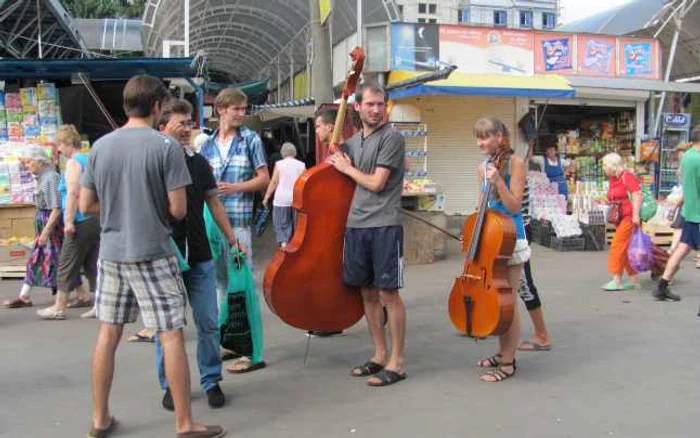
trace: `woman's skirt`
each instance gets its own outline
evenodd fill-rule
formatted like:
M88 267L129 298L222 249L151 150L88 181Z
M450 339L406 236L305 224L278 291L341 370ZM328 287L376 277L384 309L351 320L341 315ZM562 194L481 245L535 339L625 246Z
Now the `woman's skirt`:
M26 266L26 271L24 283L28 285L55 289L57 286L57 278L59 263L59 257L63 240L63 224L61 219L55 227L45 246L41 247L38 242L39 237L47 222L52 210L37 210L35 218L35 234L34 247Z

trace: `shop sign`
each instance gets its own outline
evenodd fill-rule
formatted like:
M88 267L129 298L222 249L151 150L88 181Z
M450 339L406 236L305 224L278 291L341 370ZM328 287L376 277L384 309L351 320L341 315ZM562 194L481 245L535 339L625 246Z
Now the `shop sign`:
M659 59L658 43L650 39L619 39L620 61L620 75L637 78L645 78L654 79L659 77Z
M690 120L691 122L690 114L684 113L664 113L664 124L666 128L686 129L690 127Z
M577 54L578 62L577 69L578 73L588 76L608 76L612 77L616 75L616 63L617 59L616 38L603 36L599 36L577 35Z
M535 35L535 71L538 73L555 73L562 74L574 72L574 39L572 35L563 35L539 33Z
M439 33L437 24L424 24L400 23L391 25L391 70L398 70L425 71L432 71L437 69L440 60Z
M440 38L440 60L459 67L456 71L481 74L486 73L517 75L534 75L534 33L518 30L469 27L458 25L441 25L439 34Z

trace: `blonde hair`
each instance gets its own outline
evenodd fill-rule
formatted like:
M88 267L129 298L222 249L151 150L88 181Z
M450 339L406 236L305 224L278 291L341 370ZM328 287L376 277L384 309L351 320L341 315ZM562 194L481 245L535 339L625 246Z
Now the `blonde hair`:
M222 110L227 108L231 106L240 104L247 103L248 99L247 95L241 89L237 88L226 88L219 92L215 99L214 105L216 110Z
M56 138L56 143L61 143L72 146L76 148L80 148L81 142L81 138L79 133L75 126L71 124L67 124L65 125L61 125L57 130L55 140Z
M621 156L617 153L609 153L603 157L602 161L604 168L608 168L612 170L616 175L620 174L621 172L625 170L624 162Z

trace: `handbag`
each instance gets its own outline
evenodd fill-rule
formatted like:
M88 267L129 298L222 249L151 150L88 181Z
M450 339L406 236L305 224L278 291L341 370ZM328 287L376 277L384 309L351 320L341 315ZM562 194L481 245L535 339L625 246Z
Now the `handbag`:
M607 214L606 220L608 224L615 226L619 225L622 219L621 206L621 202L609 202L609 208Z

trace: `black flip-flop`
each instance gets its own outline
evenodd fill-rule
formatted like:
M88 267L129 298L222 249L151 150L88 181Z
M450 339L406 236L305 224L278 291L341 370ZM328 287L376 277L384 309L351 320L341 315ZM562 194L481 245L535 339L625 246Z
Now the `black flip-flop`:
M93 426L87 436L89 438L107 438L116 428L118 423L114 417L111 417L109 425L105 428L101 429L98 429Z
M376 374L380 372L384 369L384 366L372 361L368 361L362 365L357 366L352 368L351 375L355 377L362 377L371 376ZM355 371L360 371L359 375Z
M374 383L369 381L366 383L370 386L378 387L387 386L394 384L406 379L407 376L405 372L403 373L398 373L394 371L386 369L384 369L375 376L381 381L378 383Z
M250 372L258 370L266 367L266 363L263 361L259 361L261 362L252 363L251 361L251 365L246 368L239 370L233 370L229 368L226 368L226 371L231 374L241 374Z

